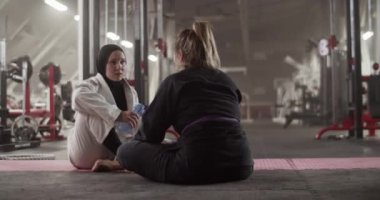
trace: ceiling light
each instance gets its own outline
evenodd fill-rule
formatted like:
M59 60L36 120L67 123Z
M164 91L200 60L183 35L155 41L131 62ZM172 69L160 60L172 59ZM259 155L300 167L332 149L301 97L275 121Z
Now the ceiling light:
M121 37L116 34L112 32L107 32L106 34L107 38L112 39L110 40L116 41L120 39L120 38Z
M158 60L157 56L153 55L149 55L148 58L150 61L155 62Z
M126 40L122 40L121 42L121 46L122 45L127 48L132 48L133 47L133 43L131 43L131 42Z
M74 20L79 21L80 17L79 15L75 15L74 18Z
M365 32L362 36L363 41L364 40L368 40L370 38L374 35L373 31L369 31Z
M45 0L44 2L48 5L59 11L64 12L62 11L67 11L68 7L63 4L55 0Z

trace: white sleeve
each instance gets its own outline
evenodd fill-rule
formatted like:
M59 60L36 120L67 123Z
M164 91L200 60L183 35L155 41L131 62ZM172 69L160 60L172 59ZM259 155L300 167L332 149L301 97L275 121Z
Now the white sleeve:
M138 95L136 91L133 87L131 87L131 91L133 98L133 106L137 105L139 102Z
M97 86L93 85L88 82L81 82L76 88L73 93L72 108L76 111L82 113L99 117L105 121L109 124L113 124L122 111L115 105L113 105L106 101L105 97L98 93Z

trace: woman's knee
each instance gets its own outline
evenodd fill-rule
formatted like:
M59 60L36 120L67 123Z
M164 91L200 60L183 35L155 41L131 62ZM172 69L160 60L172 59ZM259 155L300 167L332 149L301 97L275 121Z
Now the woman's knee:
M75 168L80 169L91 169L91 168L93 165L95 161L94 160L82 159L75 159L75 156L70 156L69 154L69 158L70 162Z
M127 165L127 162L125 161L133 159L134 155L136 151L136 145L140 142L138 141L133 140L122 144L118 149L117 151L116 158L121 164L125 169Z

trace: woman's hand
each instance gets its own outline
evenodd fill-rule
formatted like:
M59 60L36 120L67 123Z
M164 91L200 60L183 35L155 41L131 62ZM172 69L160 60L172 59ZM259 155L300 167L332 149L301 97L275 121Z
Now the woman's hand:
M130 111L122 111L119 117L119 121L125 122L130 124L133 128L136 128L138 125L139 116L135 113Z

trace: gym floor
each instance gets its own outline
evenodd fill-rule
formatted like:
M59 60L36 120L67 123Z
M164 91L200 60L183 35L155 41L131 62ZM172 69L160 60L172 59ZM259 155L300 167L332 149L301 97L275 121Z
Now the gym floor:
M354 138L348 139L339 139L339 137L328 137L328 135L339 135L345 132L330 132L324 135L320 141L313 139L320 127L307 127L292 125L285 130L279 125L262 121L248 125L244 125L249 138L255 163L255 173L248 180L237 182L210 185L190 186L172 185L152 182L132 173L94 173L76 170L71 167L66 156L66 141L43 142L39 148L26 149L9 152L0 152L0 155L41 154L54 154L55 161L23 161L19 162L0 160L0 199L125 199L216 199L220 200L229 199L299 199L306 200L335 199L354 200L358 199L369 200L380 200L380 132L374 137L366 137L360 140ZM63 131L63 135L69 135L72 128L68 128Z

